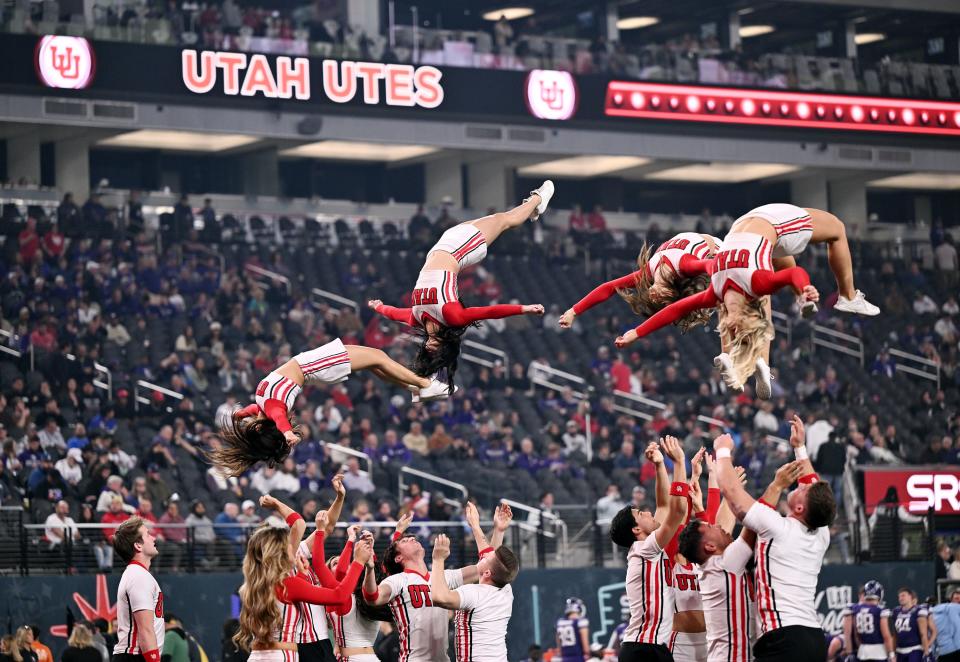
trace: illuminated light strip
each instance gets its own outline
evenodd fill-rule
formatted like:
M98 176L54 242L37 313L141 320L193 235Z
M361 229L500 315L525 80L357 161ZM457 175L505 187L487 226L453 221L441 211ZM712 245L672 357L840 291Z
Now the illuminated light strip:
M605 102L605 115L617 117L793 127L960 136L960 103L869 97L690 86L640 82L612 81L608 84Z

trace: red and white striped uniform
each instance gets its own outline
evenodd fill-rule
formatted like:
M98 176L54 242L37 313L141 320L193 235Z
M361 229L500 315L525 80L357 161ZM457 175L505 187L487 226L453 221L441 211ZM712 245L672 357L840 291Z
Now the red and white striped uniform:
M458 262L461 270L478 263L483 260L487 252L487 244L481 231L472 222L465 222L457 225L445 231L436 244L428 251L428 255L436 250L451 254Z
M163 595L158 583L146 567L133 560L127 566L122 574L117 593L117 633L118 641L113 650L114 654L140 655L144 652L141 647L134 615L136 611L150 610L153 614L152 622L158 650L162 651L164 642L165 630L163 615Z
M329 638L326 610L324 606L306 602L298 602L297 606L300 612L300 620L296 639L297 643L312 643ZM308 564L312 557L311 551L308 547L306 540L300 542L297 554L307 560ZM308 568L308 578L316 586L322 585L312 568Z
M460 607L455 613L455 649L458 662L507 662L506 632L511 617L514 598L511 585L508 584L501 588L488 584L469 584L456 589L460 599Z
M753 274L758 271L773 271L771 245L762 235L750 233L731 233L724 238L722 247L715 258L711 275L711 284L714 294L718 300L722 301L726 292L731 289L741 293L749 300L755 300L762 296L754 291L752 282Z
M391 589L391 598L388 603L397 627L400 644L400 662L448 662L448 610L434 606L430 598L430 577L411 570L388 576L384 581ZM463 585L463 576L461 570L445 570L445 577L449 588L455 589Z
M299 354L293 357L300 367L304 377L304 384L335 384L346 380L351 373L350 360L345 347L341 339L337 338L322 346Z
M629 551L627 559L626 590L631 616L623 637L623 642L633 642L668 645L672 628L672 620L675 609L675 598L672 586L672 563L657 543L655 535L651 534L645 540L634 542Z
M300 629L302 618L300 611L299 604L286 604L278 600L278 604L281 610L282 623L277 641L296 643L298 642L298 630ZM283 662L298 662L298 655L297 651L279 650L268 652L281 653ZM291 571L291 575L295 575L296 571Z
M676 613L681 613L694 611L703 612L699 581L699 567L692 563L680 564L675 562L673 587L675 599L675 607ZM673 654L675 662L706 662L706 654L707 650L705 632L678 632L674 631L671 635L671 639L668 647Z
M774 247L773 256L778 258L799 255L807 246L812 236L813 226L811 216L805 209L792 204L780 203L771 203L755 208L736 220L730 230L735 231L738 223L743 219L757 217L768 221L775 229L777 236L777 240Z
M754 551L742 539L737 538L722 553L709 557L701 567L700 587L707 633L708 662L749 662L752 658L749 632L751 616L748 606L748 594L746 566Z
M825 526L811 532L795 517L783 517L770 507L756 502L744 517L743 524L756 532L758 537L756 553L756 596L760 636L786 626L821 627L815 606L817 580L830 539L829 528Z
M443 311L444 306L449 303L458 303L459 298L457 273L443 270L424 270L420 273L411 297L411 310L413 318L418 325L425 326L426 321L432 321L445 326L456 326L453 322L445 318Z
M676 235L659 246L653 254L646 266L648 277L653 278L662 264L666 264L675 272L679 273L681 261L688 255L692 256L697 260L703 260L712 256L713 252L710 245L703 234L692 232L683 232ZM709 237L719 249L721 241L715 237Z
M355 595L351 597L351 609L345 613L330 612L329 616L335 640L340 651L350 648L372 648L375 643L379 629L379 622L370 620L362 616L357 609L357 599ZM378 658L372 654L352 655L347 658L339 657L344 662L377 662Z

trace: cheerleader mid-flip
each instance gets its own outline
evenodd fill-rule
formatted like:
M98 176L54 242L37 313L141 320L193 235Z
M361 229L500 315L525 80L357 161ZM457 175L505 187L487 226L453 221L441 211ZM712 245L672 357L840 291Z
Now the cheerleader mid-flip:
M339 338L320 347L299 354L271 372L258 384L255 395L256 402L235 412L232 419L220 422L220 432L223 442L222 446L208 453L211 460L230 475L239 476L259 461L280 463L301 439L292 422L293 405L305 385L333 384L345 381L353 371L368 370L384 381L407 388L422 400L447 397L447 385L431 379L419 376L378 349L354 345L344 345Z
M721 242L715 236L685 231L664 242L654 251L644 243L637 258L638 269L632 273L600 285L564 313L558 322L561 328L571 328L575 318L596 305L609 299L614 293L618 293L637 315L649 317L670 303L705 289L709 283L709 277L706 273L704 261L715 256ZM692 328L706 323L710 315L710 311L698 311L675 322L685 332Z
M379 300L371 300L367 304L379 314L417 329L424 338L414 362L414 371L420 376L432 376L445 367L450 393L454 390L454 374L456 370L462 336L471 325L484 319L496 319L523 314L543 315L544 309L540 304L523 305L505 304L464 308L458 299L457 277L460 271L483 260L489 246L506 230L521 225L529 219L536 220L544 213L554 193L554 184L548 179L518 206L510 210L459 224L445 232L429 252L412 294L410 308L398 308L386 305Z

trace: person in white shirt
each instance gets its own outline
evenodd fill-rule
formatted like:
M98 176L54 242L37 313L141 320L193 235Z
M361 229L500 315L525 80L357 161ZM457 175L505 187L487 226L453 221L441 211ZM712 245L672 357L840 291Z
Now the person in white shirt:
M112 662L160 662L161 652L163 648L165 632L163 595L157 582L150 572L151 561L158 555L155 538L149 530L145 521L139 517L131 517L118 527L114 536L113 546L117 554L127 565L120 579L117 596L117 632L118 642L114 648Z
M835 519L837 505L829 484L819 479L807 456L803 423L796 415L792 421L790 442L802 467L799 486L788 494L787 505L789 515L784 517L771 507L755 501L743 488L734 469L731 458L734 442L728 434L714 440L721 492L737 518L757 534L756 593L760 635L753 649L755 662L807 662L826 658L826 644L815 605L817 580L830 539L829 527Z
M351 491L358 491L367 494L374 491L376 489L371 480L366 472L361 473L358 459L355 457L350 457L347 461L343 481L344 486Z
M624 633L619 659L623 662L672 661L673 657L667 647L672 631L672 616L675 610L675 596L671 587L672 575L672 562L664 550L686 518L689 488L682 445L675 437L668 436L660 440L659 448L674 462L673 481L670 487L667 509L662 524L656 520L653 513L628 506L619 511L611 523L610 536L612 541L620 547L629 548L627 560L626 591L630 607L630 621ZM657 471L657 483L661 483L666 472Z
M55 468L60 474L63 479L68 485L75 486L83 479L82 462L82 451L78 448L72 448L68 450L66 457L56 462Z
M750 624L751 616L748 604L749 594L745 569L753 554L756 538L756 533L745 527L736 541L722 526L693 518L680 534L678 542L680 554L699 565L701 573L699 581L706 627L707 651L707 662L747 662L751 659L750 648ZM779 502L780 494L801 476L802 468L797 460L781 467L759 502L773 506Z
M519 560L514 552L502 544L503 536L512 518L509 506L501 503L494 516L495 528L489 543L480 527L479 514L473 503L468 503L465 514L477 544L480 558L476 565L480 583L460 586L453 591L444 579L444 563L450 552L450 541L446 535L439 535L435 541L432 556L433 564L431 574L431 599L436 606L454 610L456 655L458 662L507 662L506 636L514 599L511 584L519 572Z
M605 523L612 520L616 513L622 509L625 505L620 493L619 486L615 483L609 483L605 496L599 498L596 504L596 516L598 521Z
M51 550L61 544L67 539L75 541L79 539L80 535L75 522L69 515L70 510L69 505L65 500L59 500L55 507L55 512L50 514L45 521L45 538L50 544Z

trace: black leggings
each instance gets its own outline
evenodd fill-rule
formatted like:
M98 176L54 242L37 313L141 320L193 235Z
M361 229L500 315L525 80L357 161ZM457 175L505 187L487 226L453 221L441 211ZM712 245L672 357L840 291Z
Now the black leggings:
M331 641L328 637L315 642L305 643L298 643L298 654L300 662L336 662Z
M754 654L755 662L809 662L826 659L827 653L827 646L822 629L799 626L787 626L767 633L760 637L754 647Z
M669 649L664 645L656 644L629 642L624 642L621 646L619 654L619 662L674 662L673 656Z

